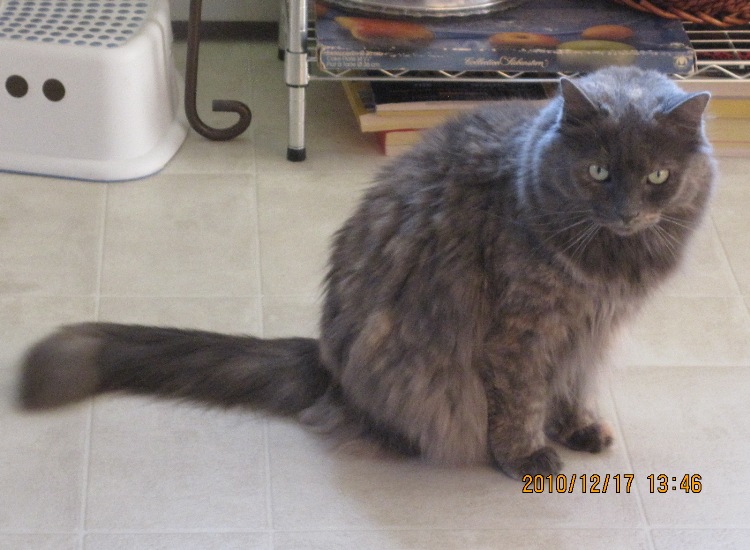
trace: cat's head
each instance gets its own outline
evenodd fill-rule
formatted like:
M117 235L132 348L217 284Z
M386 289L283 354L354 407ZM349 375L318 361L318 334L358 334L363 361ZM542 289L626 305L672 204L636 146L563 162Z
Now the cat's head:
M547 126L535 145L535 184L540 208L546 211L555 209L584 225L586 221L600 229L622 237L634 235L659 225L668 225L668 219L683 224L691 223L699 218L709 194L713 176L713 163L703 130L703 115L710 96L706 93L686 94L666 77L658 73L631 68L610 68L577 80L562 79L559 96L547 111Z

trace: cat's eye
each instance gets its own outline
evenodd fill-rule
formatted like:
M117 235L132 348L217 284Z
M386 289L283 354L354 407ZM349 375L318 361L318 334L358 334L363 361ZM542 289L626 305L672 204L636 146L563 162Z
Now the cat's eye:
M658 185L665 183L669 179L670 173L668 170L658 170L653 172L648 175L648 180L651 184Z
M609 171L604 167L596 164L592 164L589 168L589 175L596 181L601 182L606 181L609 177Z

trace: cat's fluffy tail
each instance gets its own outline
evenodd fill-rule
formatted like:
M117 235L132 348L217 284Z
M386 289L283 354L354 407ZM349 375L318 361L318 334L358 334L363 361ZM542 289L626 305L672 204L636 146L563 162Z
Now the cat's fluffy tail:
M38 343L27 352L23 366L20 398L22 407L29 409L44 409L72 403L98 393L116 391L190 399L213 405L234 406L247 406L279 414L294 414L308 407L325 392L330 383L330 376L320 362L318 341L304 338L266 339L178 329L102 323L68 325Z

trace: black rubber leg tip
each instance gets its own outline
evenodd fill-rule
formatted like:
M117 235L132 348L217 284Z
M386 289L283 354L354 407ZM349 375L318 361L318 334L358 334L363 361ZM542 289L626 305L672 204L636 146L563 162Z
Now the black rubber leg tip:
M298 149L288 148L287 153L287 160L294 162L300 162L306 160L306 149L302 148L303 149Z

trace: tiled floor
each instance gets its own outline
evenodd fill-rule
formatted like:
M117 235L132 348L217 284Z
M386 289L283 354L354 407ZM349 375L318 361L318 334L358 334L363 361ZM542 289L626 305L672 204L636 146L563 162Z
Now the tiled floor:
M0 550L222 549L337 550L552 548L559 549L750 549L750 160L722 159L720 187L708 223L703 227L685 270L644 312L615 355L602 396L603 408L616 427L615 447L601 457L564 452L566 481L577 475L579 483L570 494L522 494L522 485L488 469L449 470L413 463L348 457L329 453L318 439L294 424L245 413L216 411L133 398L106 398L49 414L24 415L13 409L17 360L24 347L59 323L96 319L168 324L265 335L314 334L319 287L330 236L352 208L361 191L382 161L372 140L360 135L337 84L315 82L310 88L309 161L298 165L285 161L286 102L275 45L206 44L203 49L201 98L243 98L255 109L250 133L231 143L209 143L193 135L163 173L142 181L104 185L4 174L0 178ZM701 475L701 493L650 491L648 475ZM582 492L580 475L622 476L619 494L612 478L605 493ZM635 479L626 490L626 473ZM208 113L210 121L228 120Z

